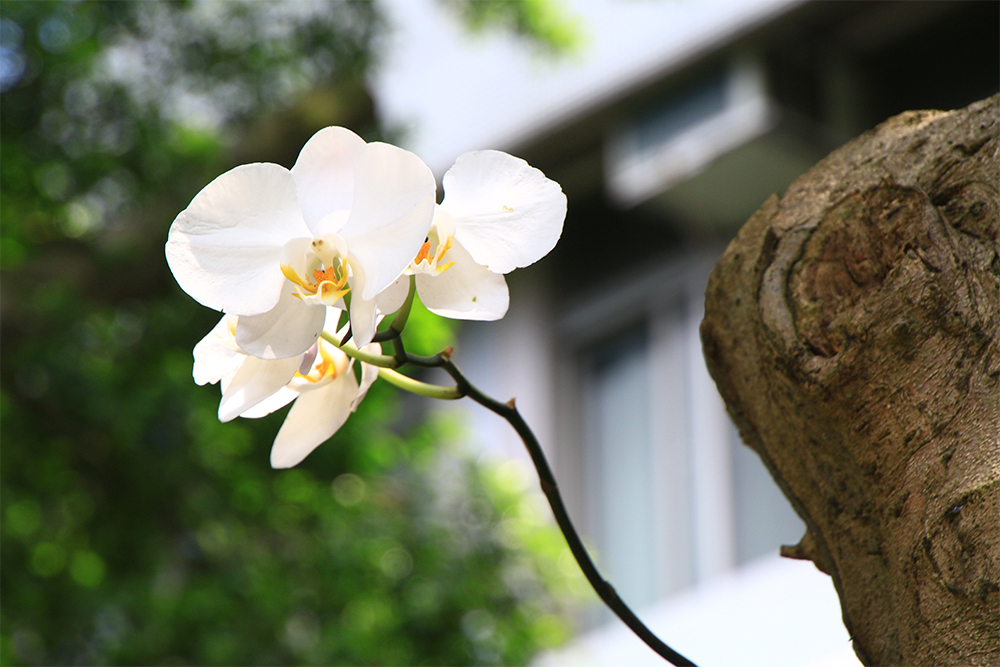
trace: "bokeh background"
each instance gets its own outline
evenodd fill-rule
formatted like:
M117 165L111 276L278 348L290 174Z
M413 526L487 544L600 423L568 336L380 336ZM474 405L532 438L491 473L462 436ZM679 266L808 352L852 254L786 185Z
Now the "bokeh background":
M306 137L327 124L347 125L370 140L394 137L376 122L365 84L384 27L377 4L297 2L6 2L0 3L2 354L0 409L2 424L2 573L0 577L0 662L7 664L511 664L566 639L570 628L559 606L570 590L558 560L564 544L524 494L521 470L477 463L447 420L428 420L419 405L402 403L396 391L378 384L346 426L296 470L273 471L266 462L281 416L222 424L216 418L218 388L193 385L191 348L217 322L218 314L201 307L176 287L162 257L167 227L196 192L220 172L246 161L274 161L290 167ZM410 350L430 355L451 342L451 326L421 310L408 331ZM496 19L469 7L468 21L526 25L518 7Z

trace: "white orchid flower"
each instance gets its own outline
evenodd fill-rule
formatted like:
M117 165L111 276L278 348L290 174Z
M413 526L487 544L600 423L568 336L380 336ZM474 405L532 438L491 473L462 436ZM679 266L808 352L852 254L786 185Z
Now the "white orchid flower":
M293 467L336 432L356 409L378 376L378 367L361 362L361 380L360 384L352 368L353 360L335 346L321 338L305 353L296 357L268 360L245 354L236 344L237 316L226 315L206 337L195 346L194 380L200 385L221 382L223 394L219 409L219 419L224 422L238 417L260 418L295 401L278 433L271 451L271 466L277 468ZM327 324L335 326L340 310L330 309ZM380 344L370 344L363 349L370 353L381 353ZM337 336L346 335L347 326Z
M443 178L445 198L436 208L429 236L407 272L415 275L416 288L422 302L432 312L446 317L471 320L495 320L504 316L510 303L504 275L517 268L530 265L551 251L560 237L567 208L566 198L559 185L522 160L498 151L486 150L462 154Z
M319 340L328 307L343 304L343 296L349 292L353 340L362 347L373 339L378 313L394 312L406 298L406 285L396 280L414 258L426 238L433 216L436 186L432 173L418 157L408 151L383 143L368 143L345 128L329 127L318 132L305 144L292 170L270 163L245 164L219 176L201 191L172 223L166 247L166 259L180 287L203 305L239 317L235 335L241 350L266 360L298 356Z

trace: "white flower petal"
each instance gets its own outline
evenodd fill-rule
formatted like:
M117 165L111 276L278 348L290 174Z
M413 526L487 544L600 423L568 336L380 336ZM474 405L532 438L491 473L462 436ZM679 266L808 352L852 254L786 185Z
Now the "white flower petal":
M299 396L300 393L286 386L281 388L275 393L261 401L256 405L240 413L239 417L246 418L262 418L285 406L293 401Z
M317 447L332 436L343 424L351 413L351 405L358 391L358 384L352 372L344 372L333 381L317 389L303 392L294 403L276 437L270 456L271 465L275 468L287 468L295 466Z
M350 210L355 189L354 162L366 146L365 141L349 130L341 127L327 127L317 132L303 147L294 166L291 170L297 189L305 222L316 236L337 232L346 219L345 215L324 220L330 213Z
M314 270L321 267L321 261L312 251L312 243L314 239L310 237L296 237L287 241L283 246L279 255L279 266L283 274L287 278L286 270L292 272L297 278L296 282L300 284L312 282L310 279Z
M236 373L226 383L219 409L219 419L223 422L230 421L255 406L280 390L291 380L298 368L300 360L296 357L273 360L266 360L250 356L246 356Z
M477 262L497 273L507 273L516 268L530 265L551 251L560 237L567 207L566 198L559 185L522 160L498 151L477 151L461 155L443 178L445 197L440 206L457 219L456 241L460 242Z
M374 336L380 319L379 302L378 298L367 300L360 298L364 291L365 281L365 275L362 268L352 259L352 286L350 305L350 323L353 343L358 347L369 344ZM393 294L389 294L388 300L394 301ZM346 334L346 330L342 333L338 333L338 338Z
M447 239L454 236L456 230L457 222L453 216L439 205L436 205L432 223L431 235L435 237L437 243L442 243Z
M378 379L379 367L359 361L361 368L361 383L356 395L351 403L351 412L355 412L372 385ZM375 343L364 346L361 351L371 354L382 354L382 349L380 344Z
M417 291L422 303L432 312L445 317L468 320L496 320L502 318L508 309L509 295L504 275L492 272L476 262L460 244L456 243L448 252L443 259L456 262L439 275L419 274L415 276Z
M414 154L387 144L375 143L368 145L355 164L355 191L350 218L339 234L347 241L353 267L356 263L362 268L366 283L361 297L368 302L394 281L416 256L429 231L434 211L436 184L431 170Z
M182 289L205 306L225 312L240 315L264 313L276 304L284 281L279 268L279 257L284 243L291 238L310 235L302 219L294 184L290 172L279 165L260 163L240 166L223 174L207 185L177 217L171 226L165 251L168 265Z
M235 334L237 344L247 353L263 359L279 359L301 355L319 338L326 316L326 307L308 305L293 295L291 284L287 282L276 305L268 312L258 315L239 317Z
M380 315L388 315L394 313L401 308L409 292L409 276L401 276L376 296L376 304Z
M231 324L235 317L231 315L225 315L213 329L194 347L193 354L194 358L193 373L194 380L198 385L215 384L228 374L235 372L245 356L236 344L230 329Z
M355 294L351 301L350 314L352 340L356 346L360 347L370 343L377 329L377 317L378 313L376 299L366 301L360 298L359 294Z
M341 326L341 319L345 313L343 309L335 307L328 307L324 327L324 331L337 332L334 334L338 342L345 335L349 322L349 316L345 318L343 326Z

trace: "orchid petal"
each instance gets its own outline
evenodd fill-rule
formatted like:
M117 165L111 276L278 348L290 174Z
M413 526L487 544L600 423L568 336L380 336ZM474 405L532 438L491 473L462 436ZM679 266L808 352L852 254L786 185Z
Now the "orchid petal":
M559 185L522 160L498 151L477 151L461 155L443 178L445 197L440 206L459 221L454 238L465 247L476 262L497 273L505 274L519 267L530 265L551 251L560 237L567 207L566 198Z
M286 386L281 388L276 392L255 405L241 412L239 416L243 418L262 418L287 405L297 398L300 393Z
M445 317L468 320L496 320L502 318L508 309L509 301L508 289L503 274L495 273L477 263L460 244L456 243L447 253L446 259L455 263L439 275L417 274L415 278L417 291L422 303L432 312Z
M299 359L295 357L273 360L266 360L250 356L246 356L236 373L224 383L223 394L219 409L219 419L223 422L230 421L274 394L287 384L293 377L299 366Z
M324 330L337 332L340 325L341 318L344 313L343 309L335 307L328 307L326 310L326 316L324 326ZM342 338L346 333L347 324L345 324L343 333L337 333L336 335L338 340Z
M277 303L270 311L259 315L239 316L235 334L237 344L247 353L262 359L280 359L300 355L316 342L322 331L327 309L321 306L309 306L294 295L290 284L287 283Z
M165 251L168 265L182 289L203 305L220 311L241 315L265 313L276 304L284 281L279 269L279 257L284 243L292 237L310 235L302 219L294 184L290 172L279 165L259 163L237 167L219 176L196 195L188 207L178 215L171 226Z
M430 235L435 238L437 243L443 243L447 239L454 236L457 230L457 222L453 216L439 205L436 205Z
M351 403L351 412L354 412L365 397L369 389L377 379L379 375L379 367L362 362L359 362L361 366L361 382L356 395ZM375 343L363 346L362 351L371 354L382 354L382 349L380 344Z
M330 213L350 210L354 196L355 182L355 161L367 145L358 135L342 127L327 127L317 132L303 147L291 171L296 184L304 220L315 236L338 232L347 215L324 220Z
M387 144L374 143L367 146L355 162L355 190L350 218L339 234L347 241L350 253L365 275L366 283L360 296L368 302L394 281L416 256L430 228L435 204L435 179L429 168L414 154Z
M365 301L356 294L351 300L350 313L352 340L356 346L361 347L371 342L377 329L377 318L378 312L376 299Z
M352 339L356 346L361 347L370 343L377 329L378 308L376 299L366 300L361 298L365 284L365 275L362 268L351 258L351 264L353 285L351 294L350 307L350 323Z
M221 318L219 322L193 349L194 362L193 369L193 378L197 385L215 384L228 374L235 372L245 356L236 344L230 328L236 316L226 315Z
M308 284L314 270L321 267L321 260L311 251L313 239L308 237L298 237L286 241L279 254L279 266L282 274L292 282L301 286Z
M409 292L409 276L401 276L376 296L376 304L379 314L384 315L388 315L394 313L400 309L406 300Z
M289 468L295 466L317 447L331 437L343 424L351 413L351 405L358 391L358 385L353 373L345 372L328 384L313 390L303 392L294 403L278 433L271 451L270 461L273 468Z

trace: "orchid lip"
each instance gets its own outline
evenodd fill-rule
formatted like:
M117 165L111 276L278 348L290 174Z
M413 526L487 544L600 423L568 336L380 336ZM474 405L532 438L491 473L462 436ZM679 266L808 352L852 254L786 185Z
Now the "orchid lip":
M324 341L320 340L306 354L299 369L293 379L303 380L315 386L325 384L335 379L346 370L350 363L349 357Z
M422 274L439 275L455 264L455 261L442 263L444 257L454 244L454 236L449 236L442 242L437 242L436 247L429 237L424 242L410 266L403 272L409 275Z
M352 289L348 286L349 267L346 259L335 259L327 269L315 269L312 274L313 281L309 281L302 277L290 265L282 264L280 268L284 276L297 287L294 296L310 304L331 306L335 304Z

